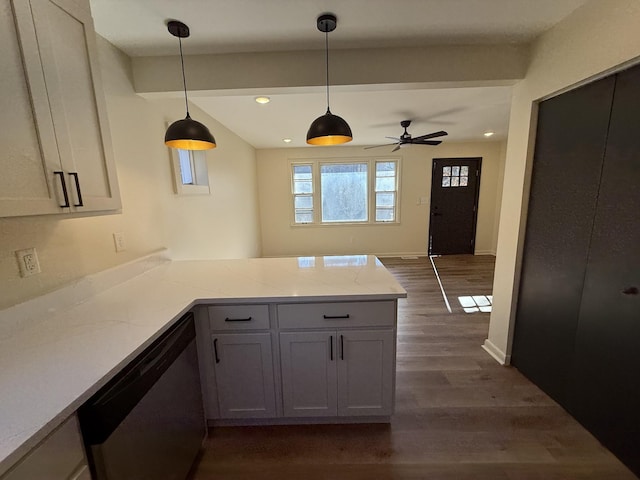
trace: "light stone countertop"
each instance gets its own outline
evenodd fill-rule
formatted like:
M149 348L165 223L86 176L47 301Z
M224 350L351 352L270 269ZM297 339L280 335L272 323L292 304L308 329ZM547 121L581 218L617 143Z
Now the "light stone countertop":
M0 476L29 451L183 314L197 304L380 300L406 297L406 291L373 255L346 256L267 258L228 260L172 261L158 254L100 273L57 291L0 312Z

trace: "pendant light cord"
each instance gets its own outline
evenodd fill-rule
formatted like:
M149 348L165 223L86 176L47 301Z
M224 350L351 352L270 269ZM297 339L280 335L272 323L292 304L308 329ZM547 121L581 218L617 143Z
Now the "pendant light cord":
M185 98L186 113L186 117L190 117L188 103L186 81L184 63L182 45L180 36L179 39L180 56L181 60L181 64L183 83Z
M327 107L327 113L330 113L329 92L329 59L328 36L328 31L325 31L325 40L326 62L326 85Z

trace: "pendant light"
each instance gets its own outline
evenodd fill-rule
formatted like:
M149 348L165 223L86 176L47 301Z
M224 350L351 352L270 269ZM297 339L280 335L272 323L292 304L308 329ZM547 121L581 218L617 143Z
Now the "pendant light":
M190 33L188 26L181 22L177 21L169 21L167 25L169 32L179 38L181 64L186 110L186 117L171 124L168 128L165 135L165 144L172 148L188 150L206 150L216 148L216 143L214 137L206 126L201 123L194 120L190 117L188 103L185 73L181 39L189 37Z
M327 112L312 122L307 134L307 143L313 145L336 145L348 142L352 140L352 133L350 127L344 119L331 113L329 106L329 62L328 33L336 29L337 21L336 16L332 14L325 14L318 17L317 22L317 29L325 33L326 67L326 82Z

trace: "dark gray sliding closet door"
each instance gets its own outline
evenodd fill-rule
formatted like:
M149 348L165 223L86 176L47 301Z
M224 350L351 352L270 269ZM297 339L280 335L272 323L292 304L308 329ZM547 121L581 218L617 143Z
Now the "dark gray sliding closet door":
M564 401L576 330L604 153L615 80L612 76L540 103L539 113L521 278L511 362L529 378L560 403Z
M640 476L640 292L640 172L640 66L617 75L612 113L598 200L575 345L575 358L569 410L635 472Z

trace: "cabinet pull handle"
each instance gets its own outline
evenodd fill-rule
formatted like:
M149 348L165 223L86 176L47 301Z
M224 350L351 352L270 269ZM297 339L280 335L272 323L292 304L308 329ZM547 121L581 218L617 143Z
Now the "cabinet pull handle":
M333 361L333 337L331 334L330 339L330 360Z
M323 315L323 318L326 319L346 319L350 318L350 315L348 314L344 314L346 315L339 315L335 316L327 315Z
M218 339L216 337L213 342L214 352L215 362L216 364L220 363L220 360L218 356L217 343Z
M81 192L79 180L77 172L69 172L69 175L73 177L75 181L76 190L78 198L78 203L73 205L76 207L80 207L84 206Z
M62 171L53 171L54 175L58 175L60 179L61 183L64 200L64 204L59 206L62 208L66 208L70 207L69 199L64 176L64 172Z
M340 335L340 339L341 353L341 360L344 360L344 339L343 335Z
M251 316L247 318L225 318L225 322L245 322L253 320Z

